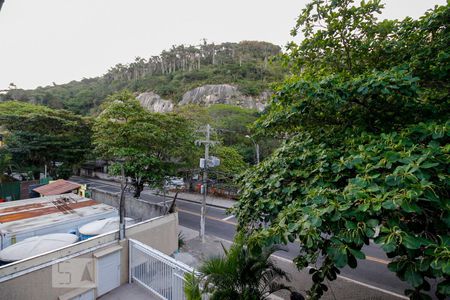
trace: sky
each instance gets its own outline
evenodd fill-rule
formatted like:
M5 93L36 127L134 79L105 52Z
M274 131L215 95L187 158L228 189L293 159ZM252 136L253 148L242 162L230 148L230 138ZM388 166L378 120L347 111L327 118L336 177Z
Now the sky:
M59 84L105 74L109 68L118 63L128 63L138 56L146 58L158 54L163 50L179 44L187 44L198 45L204 37L210 42L238 42L242 40L256 40L267 41L282 46L293 39L289 34L298 14L309 0L229 0L225 1L209 0L24 0L5 0L0 15L0 90L6 89L11 82L19 88L27 89L50 85L54 82ZM416 18L437 4L445 4L446 0L383 0L386 5L382 18L399 19L409 16Z

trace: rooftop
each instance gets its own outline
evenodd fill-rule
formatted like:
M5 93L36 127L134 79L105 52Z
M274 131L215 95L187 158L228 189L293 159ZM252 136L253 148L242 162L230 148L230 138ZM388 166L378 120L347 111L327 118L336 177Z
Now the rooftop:
M57 195L71 192L72 191L81 187L81 185L77 183L60 179L53 182L43 186L33 189L33 190L41 195L46 196L53 195Z
M56 223L65 222L81 219L85 217L116 211L114 207L74 194L66 194L64 195L59 195L28 199L2 203L0 207L0 233L17 232L28 230L46 225L56 225Z

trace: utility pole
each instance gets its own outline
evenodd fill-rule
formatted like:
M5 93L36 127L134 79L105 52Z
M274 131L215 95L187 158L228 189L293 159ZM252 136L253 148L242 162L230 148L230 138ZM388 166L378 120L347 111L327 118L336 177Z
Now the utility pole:
M205 240L205 229L206 207L207 185L208 172L209 150L210 145L216 144L216 141L211 141L210 138L211 130L211 126L207 123L205 130L198 130L201 132L205 132L206 136L206 140L197 140L195 144L202 144L205 146L204 161L204 165L202 166L203 170L203 177L202 181L203 183L202 187L203 197L201 210L200 229L200 236L203 243Z
M205 240L205 233L206 203L207 189L208 167L209 152L210 136L210 129L211 129L209 124L207 124L206 129L206 140L204 146L205 144L205 152L204 156L205 162L203 176L203 197L201 211L201 215L200 234L203 243Z
M256 164L259 164L260 162L260 155L259 144L255 142L255 141L250 135L246 135L245 137L250 139L254 145L255 146L256 158Z
M260 162L260 154L259 145L258 143L254 143L257 145L255 145L256 151L256 161L258 165Z

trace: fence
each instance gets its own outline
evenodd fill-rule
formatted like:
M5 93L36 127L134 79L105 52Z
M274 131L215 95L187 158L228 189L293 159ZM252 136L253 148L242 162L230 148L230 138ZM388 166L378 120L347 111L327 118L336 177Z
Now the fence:
M4 183L0 184L0 199L3 199L8 201L17 200L21 199L21 186L20 182L12 182L8 183Z
M163 299L172 300L182 300L186 299L184 292L184 275L187 273L192 273L194 270L190 267L168 256L161 252L135 240L129 238L129 280L138 283Z
M19 181L4 183L0 183L0 199L3 199L9 201L24 199L40 196L36 194L31 190L41 185L48 184L52 177L49 177L38 180L23 181Z

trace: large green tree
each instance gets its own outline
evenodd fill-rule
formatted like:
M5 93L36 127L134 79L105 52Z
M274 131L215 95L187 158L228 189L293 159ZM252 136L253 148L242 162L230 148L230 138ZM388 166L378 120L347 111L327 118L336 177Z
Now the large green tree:
M187 120L174 114L167 114L151 113L143 109L132 93L125 91L109 96L103 106L103 110L95 121L93 141L97 152L101 157L114 161L123 161L126 176L131 177L137 191L134 195L138 197L145 183L155 186L161 186L167 176L174 175L177 169L185 166L191 158L191 150L194 146L193 129ZM119 167L116 162L112 168L113 173L119 174Z
M64 110L55 110L39 105L14 101L0 103L0 126L6 130L5 139L6 145L4 151L9 152L11 169L16 172L24 174L30 174L29 177L38 178L40 173L44 171L45 166L47 166L49 175L56 178L66 178L72 174L74 167L84 160L85 156L89 153L91 145L90 141L91 131L89 120Z
M450 14L449 5L437 7L416 20L410 18L400 21L378 21L376 16L383 7L378 0L356 2L352 0L323 1L314 0L301 13L292 34L301 30L305 38L299 43L291 43L283 59L291 68L292 76L280 85L266 113L255 123L255 128L263 133L287 138L283 145L269 158L242 178L242 196L235 210L240 230L246 232L250 243L261 247L275 243L300 242L301 249L294 261L300 269L316 264L310 271L314 283L308 293L313 298L319 298L327 288L323 281L335 279L340 269L346 266L357 267L357 260L365 258L363 246L373 240L393 259L387 267L412 287L404 292L412 299L429 299L430 280L437 279L436 297L443 299L450 295L450 210L449 143L450 139L449 108L449 21Z

